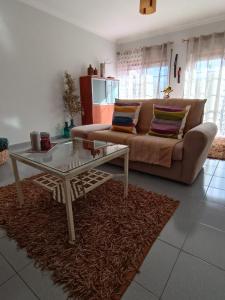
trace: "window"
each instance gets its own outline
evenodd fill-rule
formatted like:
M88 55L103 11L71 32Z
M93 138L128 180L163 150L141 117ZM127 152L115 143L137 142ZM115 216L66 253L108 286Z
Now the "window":
M189 98L194 98L207 99L205 106L204 121L207 122L213 122L217 124L219 133L221 135L225 135L225 60L221 61L221 58L214 58L210 59L203 59L199 60L195 63L194 68L192 74L191 85L187 78L185 82L185 88L184 97L189 96Z
M225 135L225 32L220 33L215 33L211 35L202 36L189 39L187 46L187 65L185 77L185 81L184 96L188 98L203 99L207 99L204 115L204 121L213 122L217 124L219 135Z
M129 50L117 54L117 66L118 76L120 80L120 98L129 99L142 98L140 99L158 98L163 96L162 90L169 84L169 70L171 51L171 43L165 43L165 44L148 47L141 48L137 49Z
M159 97L157 96L163 97L163 93L161 91L168 85L169 71L168 66L162 66L160 69L160 66L151 67L141 70L132 70L128 71L127 76L120 76L120 98L124 99L127 98L133 99L138 98L146 99Z

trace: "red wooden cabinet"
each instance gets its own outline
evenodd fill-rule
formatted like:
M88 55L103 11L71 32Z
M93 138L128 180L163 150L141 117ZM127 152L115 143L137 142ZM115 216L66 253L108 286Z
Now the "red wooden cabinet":
M103 124L112 122L112 116L114 107L115 99L119 97L119 80L106 78L102 78L95 76L81 76L80 79L80 95L82 110L82 124L84 125L88 124L99 123Z

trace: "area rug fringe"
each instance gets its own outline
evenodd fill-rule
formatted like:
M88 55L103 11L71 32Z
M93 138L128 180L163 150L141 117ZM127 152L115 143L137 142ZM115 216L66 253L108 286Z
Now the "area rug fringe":
M0 188L0 225L5 228L9 237L16 240L20 248L25 248L29 257L35 260L35 265L43 270L51 271L54 283L63 286L69 298L79 300L115 300L120 299L139 269L150 248L159 235L161 231L176 209L179 202L171 199L166 196L146 191L135 186L129 185L129 196L123 200L123 186L120 182L111 180L90 193L86 199L78 199L73 206L75 223L76 241L74 246L68 245L68 239L66 214L64 205L52 201L51 195L33 184L31 179L25 179L22 184L25 197L25 205L20 209L16 204L16 191L15 184Z

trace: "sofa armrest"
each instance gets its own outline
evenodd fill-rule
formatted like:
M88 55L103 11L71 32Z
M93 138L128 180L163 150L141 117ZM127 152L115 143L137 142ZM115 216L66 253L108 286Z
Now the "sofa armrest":
M193 151L195 150L196 155L196 151L200 151L204 148L208 146L209 149L214 139L217 132L217 126L213 123L207 122L209 123L204 123L197 126L193 128L186 133L184 137L184 148L188 147L189 151Z
M111 128L111 125L109 124L89 124L91 125L86 125L74 127L71 132L71 136L74 137L85 138L83 139L87 138L88 134L94 131L107 130Z
M217 126L213 123L204 123L197 126L193 128L186 133L184 137L184 147L183 166L182 175L185 179L184 181L188 183L192 183L198 174L202 167L206 159L211 146L217 132Z

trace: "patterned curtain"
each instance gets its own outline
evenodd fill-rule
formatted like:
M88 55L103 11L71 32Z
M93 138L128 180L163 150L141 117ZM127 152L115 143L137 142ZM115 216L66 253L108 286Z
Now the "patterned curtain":
M225 135L225 32L221 33L215 33L211 35L197 37L189 39L187 43L187 64L185 77L184 98L200 98L207 99L204 117L205 121L213 122L217 124L219 131L219 135Z
M170 71L169 68L170 64L171 48L171 43L168 43L160 45L130 50L117 53L117 74L120 80L120 98L127 99L140 99L159 98L163 96L161 92L169 83L169 75Z

